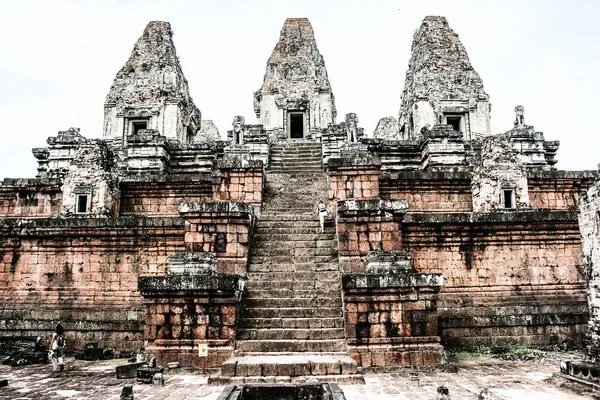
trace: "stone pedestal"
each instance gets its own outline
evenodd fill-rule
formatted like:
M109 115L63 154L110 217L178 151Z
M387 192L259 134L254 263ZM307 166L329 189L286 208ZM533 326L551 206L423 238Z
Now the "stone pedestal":
M240 276L234 275L213 274L209 273L190 275L177 274L162 276L152 276L140 277L138 281L139 289L145 300L145 324L144 339L148 342L147 351L155 356L159 365L166 365L172 362L178 362L181 367L200 367L199 344L208 344L208 357L206 357L206 367L211 368L217 367L232 354L237 329L240 300L244 287L244 281Z
M426 274L418 273L410 267L410 260L407 253L390 251L369 253L366 272L354 273L345 273L342 277L346 323L346 335L349 353L358 364L364 367L409 366L434 365L441 362L443 349L437 331L437 301L440 288L444 282L441 274Z

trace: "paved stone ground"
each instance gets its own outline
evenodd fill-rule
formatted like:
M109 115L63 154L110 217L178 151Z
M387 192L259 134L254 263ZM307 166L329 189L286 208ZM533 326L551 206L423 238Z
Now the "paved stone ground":
M573 385L565 384L561 379L552 379L552 374L558 370L559 355L551 355L541 360L528 362L504 361L484 356L460 362L458 372L454 373L437 370L417 373L404 370L398 373L365 375L366 385L341 385L348 400L435 399L437 385L446 384L449 388L452 399L476 399L482 388L489 387L493 394L493 399L559 400L600 399L589 392L573 392ZM66 371L58 374L52 373L50 365L20 367L14 368L0 365L0 378L9 378L9 388L0 388L0 399L118 399L123 385L134 380L117 380L114 376L114 366L121 364L123 360L96 362L77 361L68 357ZM195 399L216 400L223 388L206 386L206 378L198 375L179 373L166 375L166 387L157 387L134 383L135 400L190 400Z

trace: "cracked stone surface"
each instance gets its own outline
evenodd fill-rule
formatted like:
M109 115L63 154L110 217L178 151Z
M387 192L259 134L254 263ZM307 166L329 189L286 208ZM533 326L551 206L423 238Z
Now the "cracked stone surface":
M437 387L443 384L448 387L452 399L477 399L478 394L487 386L495 400L523 399L566 400L593 399L592 395L584 389L568 384L557 378L552 378L553 373L557 372L559 359L571 355L552 354L532 362L506 361L483 356L460 362L458 372L454 373L435 370L427 372L408 369L388 374L365 374L366 385L341 385L347 400L375 400L435 399ZM123 364L124 360L89 362L66 358L66 372L52 373L50 364L22 367L0 366L0 378L9 378L8 388L0 388L0 399L91 399L118 400L123 386L127 383L132 383L135 400L156 400L160 399L185 400L199 399L216 400L225 387L206 385L207 378L199 375L167 371L165 377L165 387L136 383L134 379L116 380L115 375L115 366Z
M307 18L288 18L285 22L278 41L267 63L267 67L262 86L254 95L254 107L258 117L267 129L279 128L282 120L278 116L280 109L293 110L310 109L310 126L326 128L329 123L334 123L336 114L335 104L323 56L319 52L311 23Z

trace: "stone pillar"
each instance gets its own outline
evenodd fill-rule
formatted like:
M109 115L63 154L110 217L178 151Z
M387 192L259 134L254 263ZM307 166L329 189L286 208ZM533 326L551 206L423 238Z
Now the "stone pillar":
M337 221L339 261L342 270L347 272L364 271L366 267L367 255L373 251L397 251L402 250L401 223L409 205L405 199L400 200L346 200L337 202Z
M262 201L263 179L263 163L259 160L245 160L238 157L230 157L227 153L224 159L217 162L217 170L213 172L213 197L215 201L228 201L250 203L258 210Z
M379 198L379 174L381 162L366 153L347 154L345 158L333 158L329 160L328 168L329 182L329 198L332 203L343 200L351 199L362 200L371 200Z
M179 208L180 215L185 221L185 247L187 252L196 252L213 253L216 257L216 269L217 273L245 274L247 270L250 241L250 234L254 218L254 209L250 204L237 202L214 202L210 203L182 203Z
M437 331L437 303L439 291L443 283L442 274L421 274L411 268L409 254L399 251L375 251L368 254L366 262L366 270L362 272L345 272L342 278L346 324L346 336L348 344L348 351L358 364L364 367L408 366L434 365L441 363L443 351Z

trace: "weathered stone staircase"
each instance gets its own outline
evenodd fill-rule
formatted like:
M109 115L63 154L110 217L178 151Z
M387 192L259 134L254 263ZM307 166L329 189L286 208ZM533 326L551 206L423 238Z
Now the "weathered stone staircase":
M326 199L326 179L321 166L321 147L319 143L294 141L272 147L270 168L266 173L266 186L262 212L255 226L248 273L248 280L236 345L236 355L223 364L221 379L230 382L262 382L299 381L312 377L328 381L363 382L362 376L356 374L357 365L346 353L340 275L338 271L337 249L334 227L329 227L321 234L316 208L319 199Z

